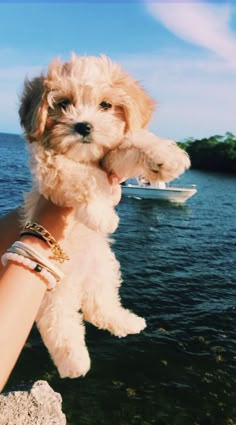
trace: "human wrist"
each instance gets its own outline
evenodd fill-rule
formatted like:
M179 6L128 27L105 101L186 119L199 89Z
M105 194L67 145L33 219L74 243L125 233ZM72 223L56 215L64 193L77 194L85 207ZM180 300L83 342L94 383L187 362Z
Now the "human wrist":
M72 208L66 207L61 207L53 203L50 200L46 199L41 195L36 206L34 213L31 218L30 222L35 222L42 226L59 242L63 240L64 236L64 232L67 225L67 221L69 216L72 212Z
M40 224L35 222L30 221L26 223L22 233L21 232L20 236L32 236L46 243L50 249L52 253L52 259L53 259L61 263L62 263L67 260L69 260L69 258L62 248L60 244L58 243L54 237L45 227Z
M45 251L45 246L42 245L43 241L37 239L28 235L27 235L22 238L24 240L18 240L13 243L1 257L1 261L3 266L7 266L8 262L13 262L19 265L27 268L38 274L42 277L46 284L48 290L55 288L58 282L59 282L64 278L64 274L60 267L56 263L52 261L55 257L53 257L51 251L52 251L51 247L47 247ZM69 259L68 257L64 259Z

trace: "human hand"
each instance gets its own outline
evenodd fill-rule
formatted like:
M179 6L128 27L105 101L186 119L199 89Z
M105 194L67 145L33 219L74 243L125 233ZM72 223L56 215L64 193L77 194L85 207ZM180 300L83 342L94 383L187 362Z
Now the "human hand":
M111 186L111 194L113 201L113 205L115 206L120 202L122 195L122 191L120 183L121 183L127 179L125 177L119 178L114 174L110 174L109 176L108 174L108 180Z

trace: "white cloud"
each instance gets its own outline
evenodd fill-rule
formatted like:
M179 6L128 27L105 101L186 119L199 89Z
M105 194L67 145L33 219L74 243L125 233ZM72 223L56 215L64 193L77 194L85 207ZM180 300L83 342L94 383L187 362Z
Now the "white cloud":
M236 35L230 30L230 20L233 13L233 9L232 5L226 4L216 4L189 2L179 3L149 3L146 1L147 10L151 13L153 17L163 24L167 29L182 39L193 44L206 48L210 50L226 60L234 66L236 66Z
M236 116L235 109L236 87L236 73L232 68L224 65L221 60L214 57L204 57L196 58L183 56L181 52L168 51L160 56L152 56L144 55L120 58L120 61L128 71L141 81L152 97L156 100L158 105L150 128L161 136L173 138L177 140L192 136L198 138L208 137L215 134L223 134L227 131L231 131L236 135Z

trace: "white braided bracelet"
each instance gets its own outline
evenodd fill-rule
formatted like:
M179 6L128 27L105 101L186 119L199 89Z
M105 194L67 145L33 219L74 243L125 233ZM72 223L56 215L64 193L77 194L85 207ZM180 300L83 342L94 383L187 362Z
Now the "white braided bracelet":
M7 265L8 261L12 261L15 262L20 265L23 265L33 271L40 273L41 276L46 280L47 284L47 289L49 290L54 289L57 283L56 278L47 270L41 266L41 265L34 261L21 255L11 252L7 252L2 255L1 259L3 266Z
M49 260L36 251L34 248L21 241L17 241L12 244L12 246L6 251L9 252L13 252L28 258L38 263L48 270L49 272L55 276L57 281L61 281L64 277L64 273L54 264Z

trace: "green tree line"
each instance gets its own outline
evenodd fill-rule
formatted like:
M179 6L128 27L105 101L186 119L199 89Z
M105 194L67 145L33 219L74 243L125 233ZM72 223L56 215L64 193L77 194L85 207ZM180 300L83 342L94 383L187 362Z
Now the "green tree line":
M236 136L229 132L228 132L223 136L216 135L208 138L204 138L199 140L191 139L193 138L178 143L180 147L187 151L189 155L191 160L192 168L226 172L232 173L236 173Z

